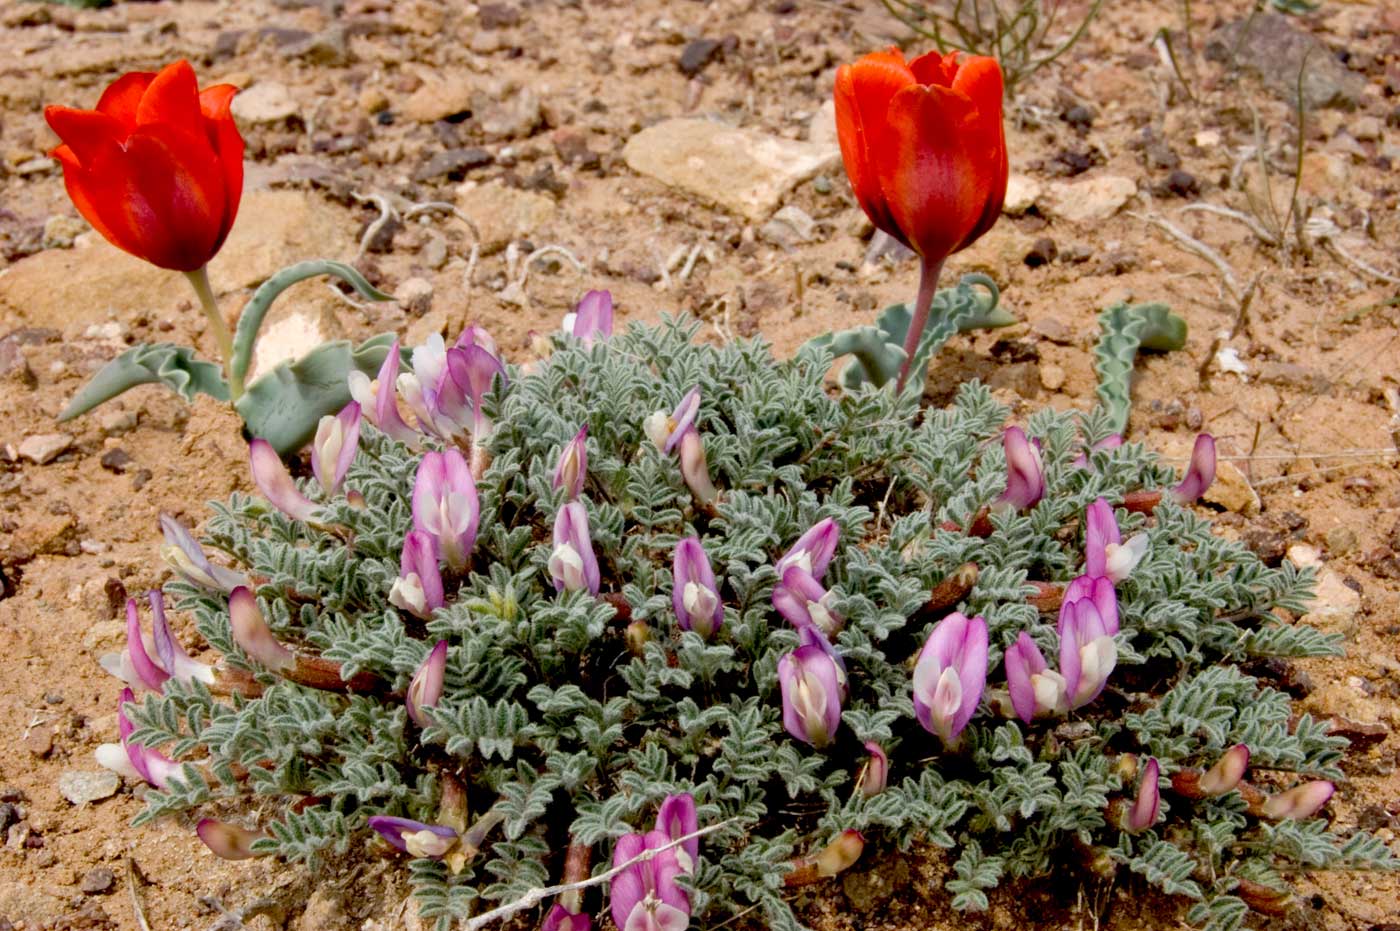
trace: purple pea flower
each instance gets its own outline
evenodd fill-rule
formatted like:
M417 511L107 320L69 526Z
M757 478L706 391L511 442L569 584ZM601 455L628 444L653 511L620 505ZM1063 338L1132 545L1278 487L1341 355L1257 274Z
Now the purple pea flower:
M1092 602L1102 619L1111 636L1119 632L1119 615L1116 591L1111 580L1105 577L1095 577L1084 575L1076 578L1066 585L1062 598L1062 603L1086 599Z
M503 363L493 352L478 344L465 347L455 347L447 352L447 371L451 383L470 404L471 427L475 443L483 442L489 437L492 427L491 423L484 413L484 399L490 393L495 379L499 377L503 388L509 382Z
M805 625L797 628L799 640L798 647L815 647L827 655L835 665L840 698L844 701L849 693L847 668L843 658L830 641L815 625Z
M988 658L988 630L985 620L980 615L970 619L955 611L936 624L918 657L913 674L913 699L916 717L926 730L939 736L947 748L955 746L959 736L973 716L984 692Z
M100 764L128 778L140 779L157 788L164 789L169 786L171 778L180 774L181 766L159 752L132 742L129 738L135 729L125 714L124 705L136 700L130 687L122 690L119 702L118 721L120 744L103 744L96 749L95 756Z
M368 826L377 832L389 843L398 849L415 857L441 860L457 845L459 838L458 832L449 826L431 825L401 817L375 815L367 818Z
M336 415L326 415L320 419L312 446L311 459L312 470L326 495L331 496L338 492L355 457L358 447L361 423L361 405L353 400Z
M608 290L590 290L581 299L573 312L565 316L562 327L586 347L590 347L598 340L606 340L611 337L613 330L613 298Z
M784 577L787 569L792 566L800 566L818 580L822 578L835 553L840 538L840 528L832 518L825 518L807 530L777 562L775 568L780 578Z
M1059 613L1058 630L1060 641L1060 670L1063 675L1070 709L1079 708L1095 700L1101 693L1116 664L1117 653L1113 635L1119 630L1116 608L1106 615L1093 596L1071 599L1068 589ZM1112 588L1107 579L1095 579L1095 583L1102 582Z
M647 417L644 423L644 430L656 447L666 453L671 453L676 447L687 430L695 425L701 400L699 387L695 386L687 392L674 410L669 415L663 411L657 411Z
M1113 507L1101 496L1087 508L1085 526L1085 575L1092 577L1105 577L1114 583L1123 582L1145 556L1148 548L1147 534L1137 534L1123 543Z
M431 723L421 709L436 705L443 695L448 645L447 640L439 640L420 665L413 676L405 696L405 704L409 718L421 727L426 727Z
M424 455L416 474L412 500L414 528L434 538L443 557L454 571L464 570L475 543L480 513L480 506L474 479L465 459L456 449L450 449L444 452L430 452Z
M557 592L586 590L596 597L600 588L600 572L592 544L586 509L580 501L572 501L563 506L556 517L553 532L554 548L547 563Z
M1029 440L1019 427L1007 427L1002 438L1007 466L1007 486L1002 495L993 502L993 507L1001 509L1024 510L1034 506L1044 495L1045 483L1039 450L1033 441Z
M546 915L540 927L540 931L592 931L591 917L585 914L572 912L562 904L555 904Z
M397 400L397 381L401 366L401 354L399 341L395 340L389 350L375 380L371 381L365 374L357 370L349 372L348 383L351 397L360 404L363 414L376 428L396 441L411 445L417 443L419 436L418 432L409 427L399 412Z
M234 642L250 657L273 672L281 672L292 668L296 665L295 654L280 642L267 624L253 592L248 587L238 587L229 595L229 610L231 631Z
M499 359L501 356L497 342L484 327L473 324L466 327L460 334L454 345L458 348L467 348L473 346L480 347Z
M208 590L226 593L236 586L247 583L246 577L241 573L214 564L209 560L196 539L180 522L170 515L162 513L158 519L166 542L159 550L163 560L182 577L193 584Z
M250 443L250 464L253 481L266 499L275 507L291 518L308 522L318 507L299 490L282 460L272 446L265 439L255 438Z
M829 650L816 645L805 645L782 657L777 665L782 697L784 725L788 734L821 750L830 743L840 725L842 687L836 663Z
M1011 703L1018 717L1029 725L1035 716L1064 714L1069 710L1065 678L1049 668L1041 652L1027 632L1022 631L1017 640L1005 653L1005 667Z
M1171 493L1178 503L1188 504L1200 498L1214 481L1216 472L1216 445L1213 436L1203 432L1196 438L1187 472L1182 481Z
M577 499L582 492L587 472L587 442L588 425L584 424L575 436L562 450L557 463L551 486L556 489L564 489L566 502Z
M613 862L614 869L623 866L647 851L658 851L653 857L633 863L613 877L610 884L611 912L618 931L684 931L690 923L690 901L676 879L683 873L676 848L664 849L672 840L664 831L655 830L644 834L631 833L618 838L614 849Z
M439 565L439 552L436 538L420 530L412 530L406 534L401 554L400 573L393 583L389 596L390 603L424 619L430 618L434 611L445 604L444 587Z
M268 835L264 832L246 829L238 825L206 818L200 821L196 827L197 836L217 857L228 860L241 860L260 856L251 848L254 842Z
M721 628L723 621L723 606L718 589L718 584L707 555L698 537L692 536L679 541L675 550L673 565L673 607L682 630L693 630L706 640Z
M1290 819L1301 820L1312 816L1322 809L1330 800L1335 790L1333 783L1323 780L1318 780L1301 784L1283 792L1269 797L1263 802L1263 812L1265 816L1274 819Z
M450 444L455 444L466 423L465 398L459 393L443 398L443 390L456 391L456 386L449 382L447 370L447 349L440 334L433 334L421 345L414 350L412 356L412 371L399 374L395 383L399 393L416 419L419 429L432 434Z
M679 444L679 459L682 476L695 497L703 503L709 504L715 501L719 494L709 474L703 442L694 426L690 426L681 434Z
M780 584L773 590L772 601L776 610L795 627L814 626L828 639L835 636L844 625L844 618L829 608L830 594L812 574L798 565L791 565L784 572Z
M655 830L664 833L672 842L698 831L698 816L694 797L689 793L678 793L667 796L658 810ZM683 874L691 875L698 859L699 837L692 837L674 848Z
M104 655L98 662L103 668L133 688L160 691L170 677L182 682L197 680L210 685L216 680L213 667L190 658L171 631L164 611L163 594L153 589L148 595L153 613L152 636L148 642L143 632L136 599L128 599L126 610L127 645L121 654ZM154 649L155 659L150 655Z
M1145 765L1137 794L1123 821L1123 828L1130 832L1139 832L1152 826L1158 818L1160 807L1159 766L1157 759L1151 758Z
M864 747L870 755L857 779L858 787L862 795L867 798L877 795L886 788L888 778L889 762L887 754L879 744L873 741L864 741Z

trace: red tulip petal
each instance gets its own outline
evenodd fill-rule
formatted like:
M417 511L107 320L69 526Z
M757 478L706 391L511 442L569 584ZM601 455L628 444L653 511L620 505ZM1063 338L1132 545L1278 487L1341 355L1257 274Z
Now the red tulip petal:
M118 120L128 134L136 128L138 108L143 95L156 76L155 72L134 72L123 75L106 88L95 109Z
M967 95L976 106L976 116L963 143L972 152L991 153L993 158L989 179L988 197L981 215L955 251L967 247L991 228L1001 213L1009 174L1002 113L1003 91L1003 76L998 62L991 57L974 56L963 62L953 82L953 88Z
M889 103L900 90L913 85L916 79L900 52L893 50L866 55L854 64L839 67L835 82L835 98L838 139L844 163L856 197L874 225L907 245L909 240L893 217L881 184L877 160L888 157L889 153L881 150L877 142L881 127L886 122Z
M206 133L222 167L225 181L226 201L223 229L224 235L231 229L239 208L243 186L243 171L244 141L230 113L231 100L239 89L233 85L214 85L200 92L199 98Z
M99 200L103 196L101 186L94 183L91 173L83 169L76 156L67 145L56 147L50 154L60 162L63 168L65 187L74 205L85 219L103 236L116 246L118 242L111 229L103 219L97 205Z
M202 125L197 79L191 66L186 60L179 60L163 68L150 83L140 101L137 111L137 124L141 126L152 124L167 124L193 131Z
M120 121L112 116L102 112L58 106L45 107L45 120L77 159L78 163L90 165L100 150L118 145L125 139L126 133Z
M919 84L946 86L954 86L954 80L959 71L958 52L954 51L944 56L935 51L931 51L911 61L909 66Z
M892 99L882 133L875 140L879 180L896 224L904 231L915 249L929 262L946 256L960 248L983 215L991 196L998 156L970 137L978 116L973 102L962 93L937 85L914 85L899 92Z

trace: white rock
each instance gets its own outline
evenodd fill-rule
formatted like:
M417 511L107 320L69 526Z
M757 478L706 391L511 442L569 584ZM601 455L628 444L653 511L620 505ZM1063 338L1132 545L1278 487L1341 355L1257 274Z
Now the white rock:
M808 140L811 144L839 150L839 146L835 113L835 100L828 98L810 119L808 131Z
M39 434L26 437L19 445L17 451L19 456L39 465L47 464L72 446L74 438L67 434L58 433L56 434Z
M1321 552L1317 547L1302 543L1296 543L1288 547L1287 554L1287 559L1299 568L1316 567L1322 565Z
M1333 570L1325 569L1319 575L1314 597L1302 621L1326 632L1339 632L1350 638L1357 630L1357 619L1361 606L1361 595L1345 584L1341 576Z
M1070 183L1058 182L1050 185L1048 193L1049 207L1053 213L1062 218L1077 223L1088 223L1106 220L1115 215L1137 192L1136 183L1130 178L1111 175L1102 175L1088 180Z
M1217 464L1216 476L1215 480L1202 496L1202 501L1220 506L1228 510L1248 517L1257 515L1261 508L1261 500L1242 471L1231 462L1221 459Z
M811 241L815 234L816 222L810 215L795 205L788 205L779 210L770 220L761 227L760 234L765 240L784 248Z
M1005 215L1019 216L1031 209L1044 194L1044 189L1040 182L1030 176L1022 174L1011 174L1008 179L1007 188L1002 210Z
M1198 147L1204 149L1212 148L1220 144L1221 140L1221 135L1219 131L1211 129L1198 131L1194 137L1194 144Z
M679 118L661 122L634 135L625 145L623 155L630 169L754 221L766 219L793 187L834 166L840 161L839 151L829 146L790 140L705 119Z
M234 96L231 108L232 115L242 123L254 125L279 123L298 114L299 107L286 85L276 82L260 82Z
M120 786L120 777L114 772L105 769L95 771L67 770L58 777L58 790L72 805L79 806L108 798L115 794Z

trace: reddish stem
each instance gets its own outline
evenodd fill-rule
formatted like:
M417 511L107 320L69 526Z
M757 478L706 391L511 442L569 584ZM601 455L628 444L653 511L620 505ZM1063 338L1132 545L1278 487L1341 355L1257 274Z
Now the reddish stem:
M935 261L924 260L921 265L920 283L912 320L904 342L905 359L900 370L896 386L896 394L902 393L910 373L914 357L926 327L941 271L945 259L941 258Z

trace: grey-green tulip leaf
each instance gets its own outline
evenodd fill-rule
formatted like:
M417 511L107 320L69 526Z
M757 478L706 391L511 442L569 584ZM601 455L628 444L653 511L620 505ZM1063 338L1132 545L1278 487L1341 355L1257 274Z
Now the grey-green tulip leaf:
M227 401L231 394L218 365L197 358L191 348L168 343L138 345L126 351L103 367L75 396L58 418L60 422L69 420L82 414L138 385L154 383L162 384L188 401L192 401L197 393L203 393L221 401Z
M1139 350L1170 351L1179 350L1185 345L1187 326L1183 319L1171 313L1167 305L1160 303L1132 305L1120 302L1103 310L1099 317L1101 335L1095 350L1095 367L1099 382L1097 393L1100 405L1110 414L1114 431L1121 434L1126 430L1131 404L1131 379L1136 355Z

